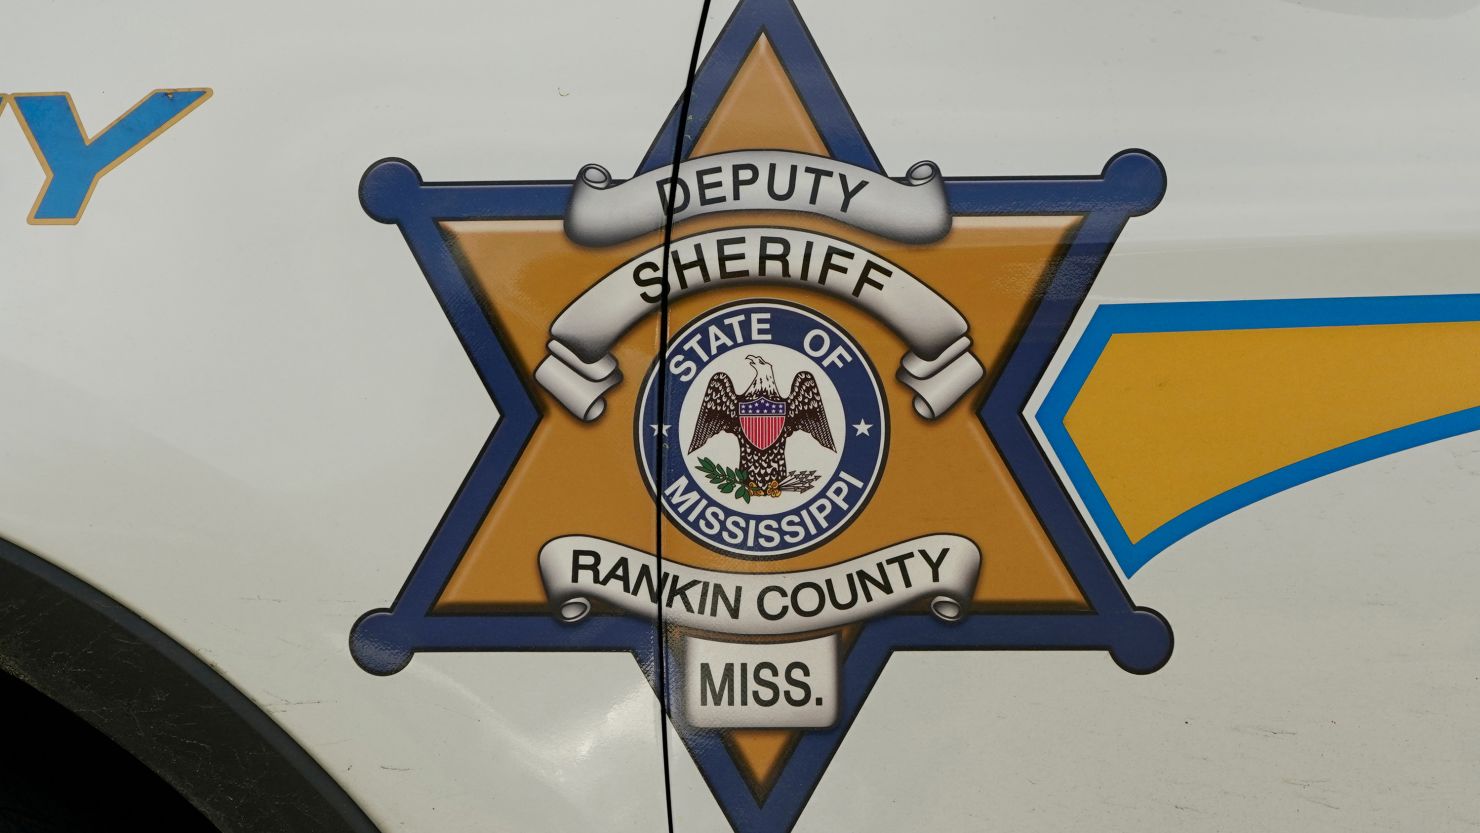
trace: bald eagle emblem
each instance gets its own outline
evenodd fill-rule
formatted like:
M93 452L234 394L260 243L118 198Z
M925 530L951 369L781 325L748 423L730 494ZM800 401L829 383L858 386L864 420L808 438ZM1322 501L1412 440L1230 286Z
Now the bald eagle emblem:
M836 451L818 384L811 372L801 371L793 376L789 397L780 395L772 365L759 355L746 356L755 374L746 390L737 393L728 374L718 371L709 379L687 452L693 454L721 433L735 434L740 450L737 470L726 470L704 458L698 469L728 494L733 486L741 497L780 497L784 491L807 492L818 479L817 471L791 471L786 462L786 447L789 437L798 430L806 433L825 449Z

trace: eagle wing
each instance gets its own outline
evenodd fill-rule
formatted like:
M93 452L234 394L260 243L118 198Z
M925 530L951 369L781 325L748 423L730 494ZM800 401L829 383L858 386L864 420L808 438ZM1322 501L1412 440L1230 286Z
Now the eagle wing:
M700 448L716 435L723 432L739 433L737 410L737 396L729 376L722 372L717 372L708 381L687 453L692 453Z
M796 431L802 431L808 434L821 445L830 450L836 450L818 385L813 375L806 371L801 371L794 376L787 404L787 421L783 436L788 436Z

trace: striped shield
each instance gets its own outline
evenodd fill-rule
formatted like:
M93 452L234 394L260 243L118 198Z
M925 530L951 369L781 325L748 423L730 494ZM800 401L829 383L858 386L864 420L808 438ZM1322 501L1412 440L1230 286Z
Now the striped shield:
M747 440L758 449L764 450L770 447L780 436L786 424L786 402L767 398L759 398L738 402L738 415L741 428Z

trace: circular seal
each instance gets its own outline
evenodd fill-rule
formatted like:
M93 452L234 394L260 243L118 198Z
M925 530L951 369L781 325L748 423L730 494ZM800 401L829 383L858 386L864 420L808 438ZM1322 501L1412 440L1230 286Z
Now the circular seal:
M866 505L882 474L888 442L887 411L878 374L857 343L832 321L798 305L775 300L738 302L713 309L674 334L662 359L649 371L641 392L635 430L638 458L648 485L671 520L690 537L715 550L742 558L767 559L793 555L815 548L842 531ZM659 419L659 396L669 403Z

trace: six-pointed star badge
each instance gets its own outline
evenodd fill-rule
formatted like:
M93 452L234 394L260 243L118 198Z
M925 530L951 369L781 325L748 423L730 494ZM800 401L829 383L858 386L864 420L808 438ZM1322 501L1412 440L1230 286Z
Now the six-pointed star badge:
M1159 614L1133 606L1030 430L1023 411L1123 224L1155 206L1166 184L1160 163L1141 150L1115 154L1098 177L947 178L929 161L887 177L793 6L785 0L747 0L736 9L632 180L619 181L594 163L569 182L424 183L408 162L386 159L367 171L360 194L370 216L399 226L501 415L392 607L365 614L351 632L352 655L373 674L399 672L418 651L631 651L655 687L672 722L733 826L742 833L790 830L894 650L1104 649L1129 672L1153 672L1171 655L1171 631Z

